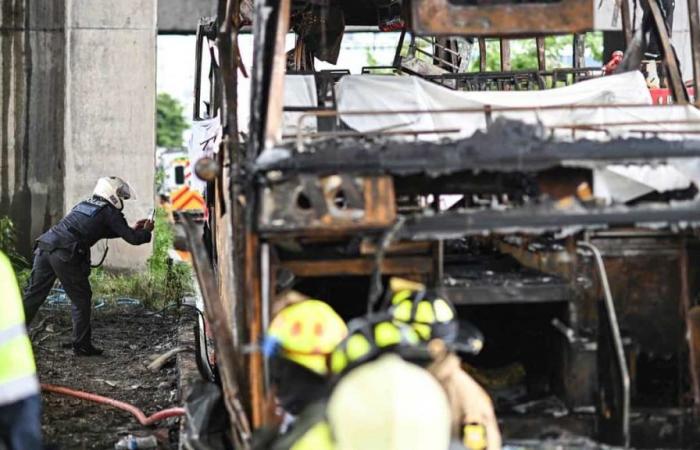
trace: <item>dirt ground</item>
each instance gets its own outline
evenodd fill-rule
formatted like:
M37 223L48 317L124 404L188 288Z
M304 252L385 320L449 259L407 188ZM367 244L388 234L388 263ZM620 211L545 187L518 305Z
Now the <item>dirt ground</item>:
M145 367L156 356L176 346L178 316L172 312L153 314L138 306L105 306L93 312L93 343L105 350L105 355L98 357L75 357L70 349L63 348L62 344L70 342L71 324L69 308L64 306L58 309L43 308L32 324L33 330L45 319L40 332L32 333L40 381L95 393L133 404L149 415L167 407L178 406L177 393L177 371L173 360L156 374L151 372ZM130 414L114 408L51 393L43 393L43 430L46 443L60 449L114 449L115 443L127 434L156 436L162 449L177 448L178 418L161 422L151 428L143 427Z

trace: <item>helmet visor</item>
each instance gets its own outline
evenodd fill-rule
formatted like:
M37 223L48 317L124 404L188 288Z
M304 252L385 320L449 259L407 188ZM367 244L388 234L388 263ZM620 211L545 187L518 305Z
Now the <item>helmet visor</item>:
M126 182L120 179L119 178L120 183L116 191L118 197L124 200L133 200L138 199L135 190Z

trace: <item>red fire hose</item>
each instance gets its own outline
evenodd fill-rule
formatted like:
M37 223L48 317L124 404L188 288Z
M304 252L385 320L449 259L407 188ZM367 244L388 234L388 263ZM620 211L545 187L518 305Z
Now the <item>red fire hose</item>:
M158 412L148 417L139 409L133 405L106 397L91 393L75 390L65 387L48 384L40 384L43 391L74 397L81 399L111 406L131 413L139 422L142 426L149 426L156 422L172 417L176 417L185 415L185 409L180 407L169 408Z

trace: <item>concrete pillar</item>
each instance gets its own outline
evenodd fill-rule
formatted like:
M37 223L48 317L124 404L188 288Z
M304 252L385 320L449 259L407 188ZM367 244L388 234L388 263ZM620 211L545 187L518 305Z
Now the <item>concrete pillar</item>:
M162 34L192 34L196 33L197 25L200 18L205 17L216 17L218 0L158 0L158 31Z
M63 26L65 8L62 0L3 0L0 5L0 215L10 215L15 222L18 235L18 250L28 256L31 251L33 239L63 215L63 119L65 39Z
M125 213L130 224L144 217L154 205L156 49L156 0L71 0L66 21L67 55L65 115L65 204L66 210L90 193L98 176L115 175L127 180L135 189L138 199L126 202ZM112 240L107 265L119 268L133 268L144 264L151 251L151 245L133 247L120 240Z
M125 212L130 223L145 216L154 203L155 96L156 0L0 0L0 215L10 215L17 224L20 251L29 257L34 239L62 217L75 203L89 195L97 178L106 175L122 176L132 184L138 195L138 200L127 202ZM107 265L117 268L137 268L144 265L151 252L151 245L135 247L113 241Z

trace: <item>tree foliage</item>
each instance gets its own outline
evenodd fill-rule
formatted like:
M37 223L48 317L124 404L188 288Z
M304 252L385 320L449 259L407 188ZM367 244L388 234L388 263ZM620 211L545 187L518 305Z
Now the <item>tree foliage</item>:
M511 40L511 70L538 70L536 40L532 39ZM549 36L545 38L545 50L546 68L551 69L565 67L564 57L572 54L573 35L565 35L561 36ZM603 46L602 41L602 33L587 33L585 37L585 57L592 59L598 63L602 63ZM486 40L486 71L500 71L500 44L498 40ZM475 45L469 71L479 71L478 45Z
M179 148L183 146L183 141L182 134L189 126L184 117L184 110L183 106L178 100L166 93L159 93L157 96L157 146L168 148Z

